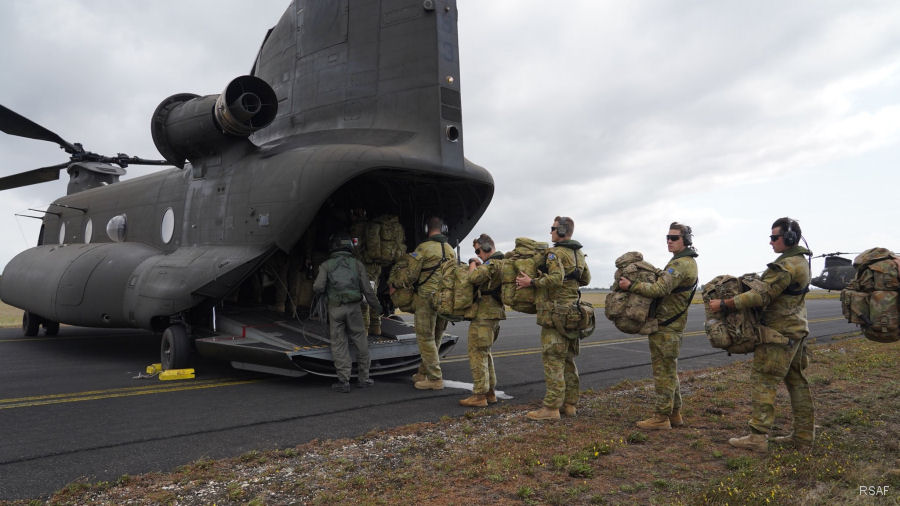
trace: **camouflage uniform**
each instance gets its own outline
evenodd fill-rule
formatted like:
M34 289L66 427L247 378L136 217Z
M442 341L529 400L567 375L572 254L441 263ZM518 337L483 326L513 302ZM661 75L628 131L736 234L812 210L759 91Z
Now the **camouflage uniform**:
M447 242L447 237L441 234L437 234L423 241L411 255L421 260L415 264L419 266L418 272L410 272L410 278L415 279L417 288L414 298L414 323L418 345L422 361L417 372L424 375L430 380L442 379L439 356L438 352L443 333L447 325L447 320L438 317L432 305L432 294L437 290L439 280L435 273L445 259L455 262L455 256L452 248Z
M363 325L359 302L364 298L372 305L380 310L380 306L365 273L364 266L348 251L335 251L326 261L321 264L313 288L316 293L326 292L328 296L328 309L331 350L339 382L348 383L351 373L352 361L350 357L348 343L348 334L357 349L357 358L358 380L363 385L368 378L370 361L367 332ZM357 288L353 293L359 296L359 300L342 303L336 296L331 274L343 263L344 257L355 263Z
M660 322L660 328L648 336L656 395L655 409L658 414L671 415L673 410L678 411L682 405L679 381L677 373L677 364L683 332L686 323L692 290L695 286L698 278L698 270L694 257L698 256L693 248L687 247L672 257L655 283L635 282L629 287L629 291L650 298L657 299L656 317Z
M353 239L355 244L354 253L357 258L364 266L373 289L377 294L377 284L380 277L382 266L376 263L367 260L366 249L366 229L369 222L364 218L355 216L350 226L350 234ZM361 311L364 327L369 334L377 335L381 335L381 313L371 310L373 309L365 300L361 305Z
M557 409L566 404L575 405L579 399L580 387L578 374L574 359L579 353L579 345L578 332L564 334L559 332L552 321L551 312L555 304L570 304L579 298L578 287L588 285L591 277L580 242L572 240L563 240L547 250L545 261L547 273L533 279L534 285L537 289L537 321L541 328L542 360L545 374L546 392L543 402L544 408Z
M506 319L504 306L501 300L500 291L502 282L501 269L503 254L496 251L489 259L469 273L468 282L480 289L480 297L475 304L474 316L469 326L468 337L468 354L473 380L473 394L485 394L494 389L497 381L491 351L491 347L498 337L500 326L499 321Z
M761 320L763 324L777 331L790 340L788 345L760 344L755 348L752 369L752 415L748 425L759 433L768 434L774 422L774 404L778 382L784 381L790 397L793 416L794 438L812 441L814 433L814 409L808 382L804 374L805 339L809 333L805 300L805 293L811 278L808 262L803 257L812 253L800 246L793 246L782 253L763 273L762 280L769 288L764 294L753 290L734 296L735 308L763 307Z

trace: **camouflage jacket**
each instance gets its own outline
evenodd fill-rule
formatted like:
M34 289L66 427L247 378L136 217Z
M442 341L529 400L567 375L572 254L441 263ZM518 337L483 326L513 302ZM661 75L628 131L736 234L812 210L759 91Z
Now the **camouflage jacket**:
M804 338L809 333L805 300L805 294L811 278L809 266L804 256L812 253L800 246L794 246L782 253L764 272L761 279L767 286L767 290L763 292L751 290L735 296L734 303L736 308L763 307L761 323L779 332L787 338L797 340Z
M502 280L501 273L503 258L503 254L497 251L488 260L470 272L468 276L469 282L480 290L480 296L475 303L476 307L473 320L496 320L505 319L505 308L502 302L500 294Z
M582 246L579 242L572 240L566 240L555 244L547 250L545 260L547 273L534 279L534 286L546 296L535 296L551 302L562 303L573 302L577 300L579 295L578 288L586 285L590 282L591 276L584 254L581 250Z
M662 273L654 283L644 282L635 282L629 287L629 291L649 298L658 299L656 309L656 317L661 324L681 313L683 313L666 326L660 326L660 331L681 332L685 327L692 289L698 281L698 269L695 259L698 255L693 248L688 247L673 256L664 268Z
M437 290L439 283L439 272L435 272L444 259L455 261L455 255L453 249L447 242L447 237L441 234L437 234L420 243L411 255L418 260L415 269L410 273L410 277L418 287L417 294L421 297L428 297Z

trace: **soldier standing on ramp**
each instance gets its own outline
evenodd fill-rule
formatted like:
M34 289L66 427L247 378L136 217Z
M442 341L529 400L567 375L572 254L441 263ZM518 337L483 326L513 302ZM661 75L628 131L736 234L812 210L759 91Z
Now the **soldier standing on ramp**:
M692 245L692 232L691 227L673 221L666 236L668 251L674 254L663 270L663 273L655 283L633 282L622 276L618 282L619 288L658 300L656 314L659 324L658 330L648 336L656 394L655 415L648 419L637 422L637 426L643 429L668 429L684 425L681 413L682 401L677 371L677 361L688 311L697 285L698 271L694 257L698 256Z
M313 286L315 293L326 293L328 301L328 311L331 348L338 381L331 386L339 392L350 393L349 381L352 363L349 352L348 337L352 340L357 349L358 388L370 387L375 383L369 376L370 359L368 345L368 335L363 323L360 304L364 296L370 305L380 312L381 307L368 279L365 268L353 255L353 241L347 233L336 233L329 239L331 256L320 265L318 274Z
M542 409L526 413L531 420L548 420L559 419L561 413L567 416L575 416L580 390L578 372L574 360L579 353L579 332L561 333L553 322L553 311L558 307L563 308L577 301L579 297L579 287L587 285L591 277L580 242L570 240L574 232L574 222L571 218L557 216L551 227L551 238L555 246L547 250L545 261L547 274L533 279L524 272L519 273L516 282L518 289L534 285L537 289L536 298L538 302L537 322L541 327L542 358L547 388Z
M804 256L811 255L810 250L798 245L802 235L800 225L791 218L783 217L772 223L770 244L779 257L768 265L761 278L768 288L765 292L750 290L729 299L714 299L709 302L710 311L718 311L724 307L738 309L753 307L762 307L761 319L765 326L775 331L788 340L786 345L761 343L755 347L752 368L752 415L749 422L751 433L743 437L728 439L732 446L763 452L768 451L768 434L774 422L774 405L778 383L784 381L789 394L793 415L793 431L791 435L774 438L774 442L791 442L801 445L811 445L814 438L814 409L808 382L803 372L807 364L805 340L809 332L805 298L811 278L809 265Z

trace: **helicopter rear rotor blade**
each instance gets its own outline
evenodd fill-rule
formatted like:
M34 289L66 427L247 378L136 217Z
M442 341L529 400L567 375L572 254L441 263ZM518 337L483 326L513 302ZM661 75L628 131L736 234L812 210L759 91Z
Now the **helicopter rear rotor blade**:
M25 117L9 109L4 106L0 105L0 130L8 134L39 140L54 142L64 149L67 153L74 154L80 151L73 145L63 139L57 134Z
M59 179L59 173L61 169L65 169L69 164L69 161L64 163L23 172L0 178L0 191Z

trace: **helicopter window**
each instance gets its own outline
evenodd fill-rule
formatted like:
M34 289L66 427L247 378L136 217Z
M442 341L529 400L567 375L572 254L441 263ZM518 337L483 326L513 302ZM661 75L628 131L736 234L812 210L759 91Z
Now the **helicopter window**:
M64 244L65 240L66 228L65 222L62 222L60 227L59 238L59 244Z
M126 215L123 214L112 217L107 224L106 228L107 234L112 241L116 242L120 242L124 241L126 233Z
M85 225L84 232L84 243L86 244L90 243L90 242L92 238L92 221L89 217Z
M161 238L164 244L168 244L172 239L174 232L174 226L175 222L174 211L170 206L166 210L163 216L161 224Z

